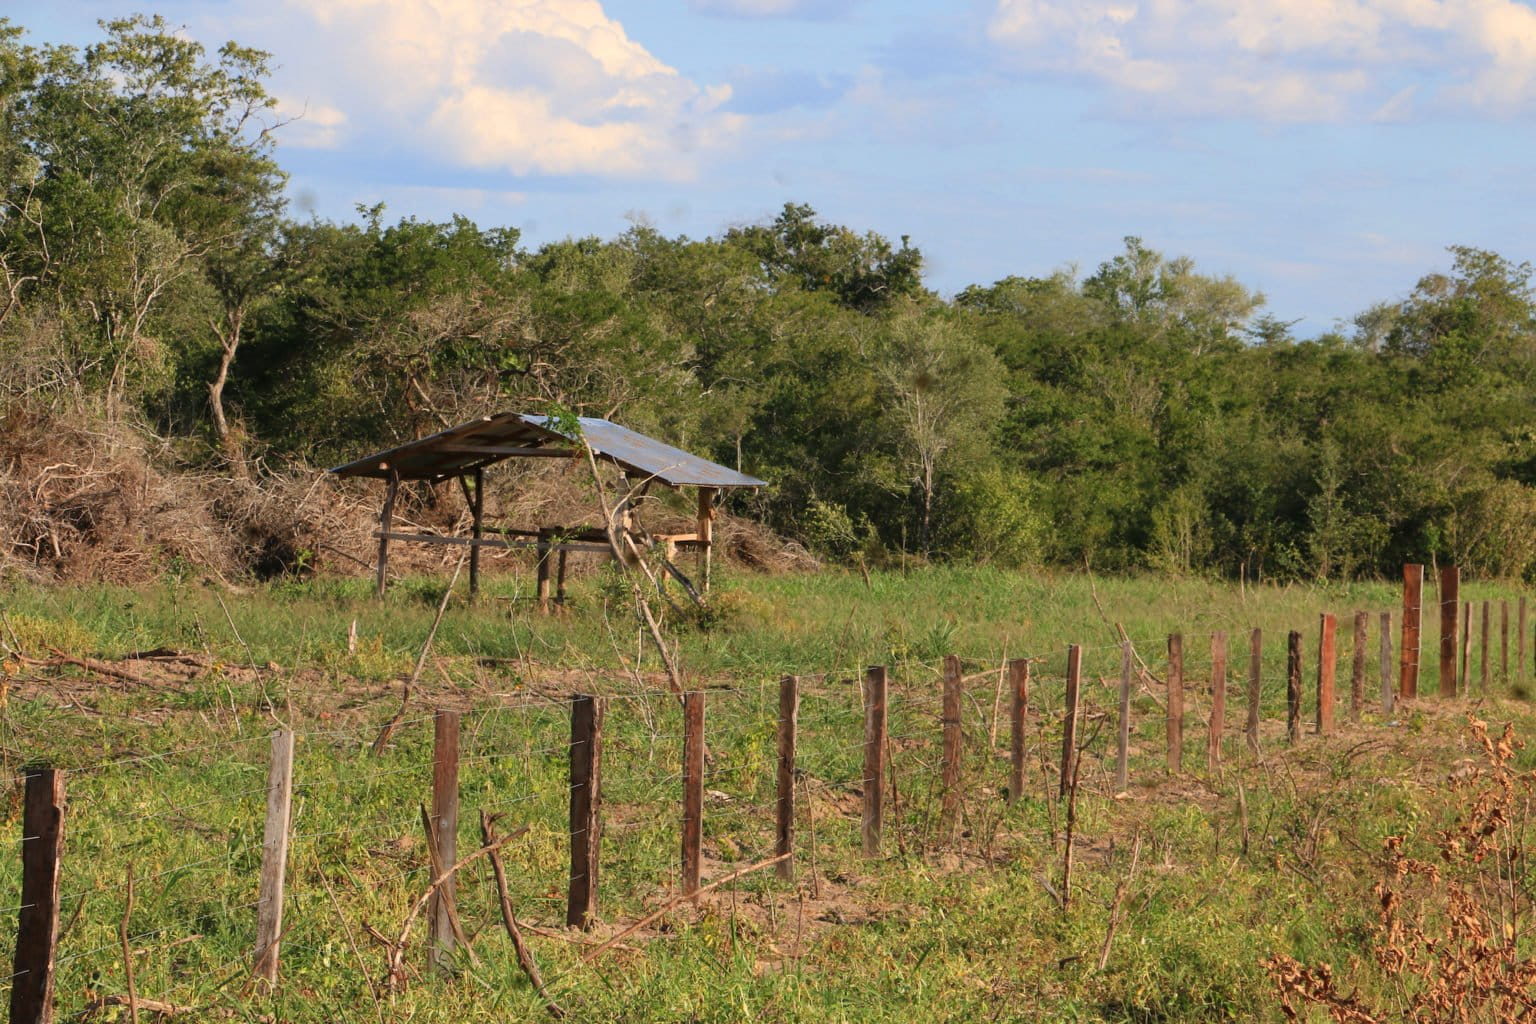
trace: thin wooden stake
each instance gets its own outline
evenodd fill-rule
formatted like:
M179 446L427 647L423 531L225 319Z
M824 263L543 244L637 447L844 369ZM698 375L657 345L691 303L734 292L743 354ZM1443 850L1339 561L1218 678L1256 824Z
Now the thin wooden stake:
M472 538L478 542L483 536L484 488L484 467L477 467L473 473L473 497L470 509L472 520ZM481 546L477 543L470 548L470 564L469 591L472 598L478 595L480 583L480 562Z
M587 931L594 925L598 892L602 822L601 815L601 784L603 701L590 695L576 695L572 701L569 758L569 812L570 858L566 924Z
M1116 792L1127 792L1129 785L1128 762L1129 740L1131 720L1130 705L1133 665L1133 654L1130 642L1121 643L1122 657L1119 692L1116 770Z
M684 694L682 866L682 885L684 896L697 895L700 886L703 800L705 696L702 690L692 689Z
M1208 770L1214 772L1220 767L1222 754L1221 744L1225 728L1225 704L1227 681L1227 637L1225 632L1214 632L1211 638L1212 673L1211 680L1211 709L1208 727Z
M50 1024L53 1020L53 1000L55 949L58 933L60 863L65 813L65 789L63 773L53 768L39 767L26 770L21 832L22 877L10 1005L10 1024Z
M431 819L437 842L437 862L441 865L453 865L457 860L457 842L459 818L459 752L460 716L457 711L438 709L434 715L434 740ZM450 969L456 942L454 925L456 879L450 876L437 888L431 901L429 917L432 936L432 960L440 969Z
M377 557L376 596L383 598L387 585L388 555L394 506L399 486L399 475L391 468L387 482L385 498L381 510L379 543Z
M952 840L959 825L960 809L962 757L962 665L958 656L946 655L943 662L941 794L940 831L946 841Z
M1336 619L1332 614L1324 613L1320 617L1320 632L1317 686L1316 728L1319 735L1327 735L1333 732L1335 701L1336 646Z
M1182 635L1176 633L1168 636L1168 648L1169 666L1167 685L1166 729L1167 749L1167 769L1172 774L1177 774L1182 770L1183 750L1183 670Z
M1510 614L1509 603L1507 599L1500 599L1500 638L1501 648L1500 671L1500 684L1507 688L1510 681L1510 649L1509 638Z
M1353 650L1352 663L1350 709L1350 722L1359 723L1365 699L1364 695L1368 638L1369 612L1357 611L1354 617Z
M1287 733L1289 742L1293 745L1299 742L1301 737L1302 666L1302 634L1297 631L1290 631L1288 638L1287 696Z
M1073 782L1077 752L1076 739L1079 716L1079 706L1081 675L1081 645L1068 645L1067 652L1065 702L1063 716L1063 746L1060 765L1060 798L1067 798Z
M1010 804L1015 803L1022 795L1024 787L1025 751L1025 736L1030 678L1030 662L1025 658L1009 660L1008 667L1011 686L1011 773L1008 798Z
M1526 679L1526 641L1527 619L1527 599L1524 595L1518 598L1517 627L1517 681L1523 685Z
M870 858L879 856L883 821L883 786L887 724L887 674L884 666L873 666L866 670L865 705L865 749L862 781L863 799L862 833L863 855Z
M1414 699L1417 695L1421 655L1422 591L1424 568L1422 564L1405 564L1403 571L1404 580L1401 634L1399 695L1406 699Z
M1394 707L1394 690L1392 676L1392 619L1391 612L1381 612L1380 617L1379 644L1380 648L1380 673L1381 703L1383 715L1390 715Z
M1460 659L1459 685L1461 693L1468 693L1472 690L1471 671L1472 622L1472 602L1462 602L1462 613L1459 643ZM1487 647L1485 634L1485 641L1482 646L1485 659Z
M776 854L789 856L777 863L776 874L780 880L789 882L794 880L794 845L796 748L799 702L798 677L791 675L781 679L779 707L776 812Z
M260 875L254 974L270 987L277 983L279 968L287 852L290 832L294 734L289 730L278 730L272 735L267 792L267 808Z
M1245 729L1249 751L1257 757L1260 751L1259 737L1262 667L1262 630L1256 627L1250 633L1250 655L1247 698L1247 717Z
M1480 664L1480 680L1482 692L1486 695L1489 690L1491 669L1490 664L1490 636L1491 602L1485 599L1482 603L1481 626ZM1464 693L1470 693L1472 688L1464 656L1462 679ZM1470 646L1470 642L1468 616L1464 616L1463 635L1467 638L1463 641L1465 646ZM1470 613L1471 602L1467 602L1466 607Z
M1457 641L1457 618L1460 575L1458 566L1445 566L1440 571L1440 591L1439 595L1441 615L1439 695L1443 698L1454 698L1457 693L1457 668L1456 663Z

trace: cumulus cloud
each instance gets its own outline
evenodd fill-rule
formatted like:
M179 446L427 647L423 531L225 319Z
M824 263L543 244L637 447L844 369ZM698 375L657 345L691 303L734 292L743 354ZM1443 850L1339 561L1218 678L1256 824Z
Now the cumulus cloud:
M475 169L530 174L638 176L685 180L695 175L701 153L728 144L741 126L741 117L721 110L730 96L730 86L702 86L687 79L628 36L622 24L608 17L598 0L286 0L289 7L307 18L305 47L320 52L317 86L325 91L310 103L342 116L326 126L335 134L344 130L401 139L439 158Z
M789 17L823 19L839 17L860 0L689 0L689 8L698 13L735 17L758 18Z
M1536 10L1520 0L997 0L987 34L1024 71L1075 75L1101 84L1137 111L1192 115L1241 115L1296 121L1405 120L1426 104L1504 114L1530 108L1536 100Z

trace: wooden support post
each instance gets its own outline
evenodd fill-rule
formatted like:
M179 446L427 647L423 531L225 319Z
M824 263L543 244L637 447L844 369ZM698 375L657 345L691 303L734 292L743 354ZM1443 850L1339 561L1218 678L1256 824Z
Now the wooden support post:
M1073 644L1067 647L1066 681L1063 720L1063 745L1060 764L1060 780L1059 795L1065 799L1069 793L1077 755L1076 742L1079 714L1081 663L1081 646Z
M571 707L570 744L568 752L570 861L566 925L588 931L594 925L599 889L602 823L601 812L602 729L605 710L604 701L593 696L583 694L574 696Z
M705 696L702 690L689 690L684 696L682 862L682 882L684 895L695 896L700 888L703 797Z
M1523 686L1526 678L1526 641L1527 619L1527 599L1524 595L1518 599L1517 622L1517 682Z
M1489 689L1490 677L1490 601L1484 599L1482 603L1480 661L1480 680L1482 692L1486 695ZM1469 694L1472 688L1471 681L1466 662L1468 658L1463 654L1462 692ZM1468 615L1464 615L1463 626L1464 646L1470 647L1469 618L1471 603L1467 602Z
M547 614L550 610L551 548L554 542L554 531L546 526L538 529L537 539L536 590L535 595L539 612Z
M1030 662L1026 659L1012 659L1008 664L1011 693L1010 736L1011 771L1008 798L1009 805L1015 803L1023 794L1025 767L1025 737L1030 677Z
M1256 627L1250 633L1250 657L1247 696L1247 716L1245 727L1248 748L1253 755L1257 756L1260 751L1259 736L1262 660L1262 630Z
M963 672L960 657L948 654L943 660L941 795L940 832L947 839L952 839L959 826L960 816L962 761L963 754L961 725L963 692Z
M796 749L799 702L798 677L791 675L781 679L779 701L777 780L776 803L776 855L786 857L776 865L777 878L787 882L794 880L794 845Z
M65 789L63 772L47 767L26 769L21 831L22 872L9 1019L14 1024L51 1024L54 1018L53 1005L55 950L58 934L60 865L65 813Z
M1183 748L1183 717L1184 713L1182 635L1172 633L1168 638L1168 652L1169 664L1167 686L1166 730L1167 748L1166 756L1168 772L1175 775L1182 770Z
M259 899L257 909L257 932L254 956L254 974L270 988L276 984L279 971L287 852L290 832L294 735L290 730L278 730L272 735L267 789L267 804L259 882Z
M1459 567L1447 565L1440 570L1439 595L1441 615L1439 696L1448 698L1457 696L1457 614L1459 603Z
M393 511L399 484L398 474L394 471L390 470L380 517L380 533L377 562L376 596L384 597L387 583L388 554L393 517Z
M1128 759L1130 728L1130 703L1133 666L1132 666L1133 654L1132 645L1128 641L1121 644L1122 657L1119 688L1116 772L1116 792L1127 792L1129 783Z
M1381 702L1383 715L1391 715L1394 705L1394 690L1392 676L1392 618L1390 612L1381 612L1379 629Z
M1406 564L1404 568L1403 608L1401 630L1399 695L1406 699L1416 699L1419 678L1422 614L1421 604L1424 567L1420 564Z
M865 673L865 745L862 784L863 800L862 831L863 853L865 857L877 857L880 853L883 818L883 805L887 724L887 674L884 666L872 666Z
M1357 611L1354 617L1353 648L1350 707L1350 721L1357 724L1360 720L1362 709L1365 702L1364 692L1368 638L1369 612Z
M1301 737L1301 711L1303 666L1302 659L1302 634L1298 631L1290 631L1288 638L1287 696L1287 729L1288 741L1293 745L1299 742Z
M1222 756L1221 746L1225 727L1225 704L1227 681L1227 637L1225 632L1214 632L1211 638L1212 673L1211 680L1211 709L1208 727L1208 770L1214 772L1219 768Z
M715 516L715 500L718 492L716 488L702 487L698 489L697 538L700 584L700 590L703 594L708 592L710 585L712 554L713 523Z
M484 467L477 467L473 474L473 498L471 507L472 521L472 538L477 542L481 540L483 535L484 486ZM472 598L479 593L481 546L477 543L471 547L469 556L470 566L469 590Z
M459 757L460 713L439 708L434 715L434 737L431 817L437 846L436 862L446 868L457 863L457 843L459 812ZM433 962L442 969L450 968L455 947L456 880L450 877L434 891L428 916L431 924Z
M1324 612L1320 617L1320 634L1317 685L1316 729L1319 735L1330 735L1333 731L1335 703L1336 647L1336 620L1334 615Z
M561 609L565 606L567 598L566 589L568 551L562 546L557 554L555 592L555 602ZM666 579L663 574L662 579Z
M1510 681L1509 635L1510 615L1509 603L1507 599L1501 599L1500 606L1500 644L1501 648L1500 669L1500 682L1503 687L1507 688Z

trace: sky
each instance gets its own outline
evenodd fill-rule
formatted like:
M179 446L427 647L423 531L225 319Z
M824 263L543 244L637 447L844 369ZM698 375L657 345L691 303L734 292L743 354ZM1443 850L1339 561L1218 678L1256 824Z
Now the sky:
M386 218L469 216L483 226L517 226L529 245L581 234L612 237L639 221L667 234L703 237L772 218L785 202L809 203L823 220L910 241L924 252L927 284L944 295L1011 275L1090 274L1132 235L1169 256L1190 256L1202 273L1231 276L1268 297L1267 310L1307 338L1336 328L1373 303L1403 298L1422 275L1449 267L1448 245L1481 246L1520 262L1536 255L1536 6L1517 0L178 0L103 3L97 0L0 0L0 13L30 30L30 41L86 44L99 37L96 20L142 10L158 13L212 50L229 38L273 53L271 88L286 122L277 134L294 213L353 220L358 204L386 203Z

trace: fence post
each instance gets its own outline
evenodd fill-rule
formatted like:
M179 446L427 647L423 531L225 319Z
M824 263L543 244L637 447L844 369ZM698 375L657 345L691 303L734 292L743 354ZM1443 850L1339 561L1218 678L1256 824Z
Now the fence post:
M779 700L777 786L775 807L776 813L776 856L790 855L776 865L777 878L787 882L794 879L793 849L794 845L796 744L799 702L798 677L790 674L781 680Z
M550 607L551 558L558 531L548 527L540 527L537 532L536 551L537 555L535 596L539 613L549 613Z
M1500 606L1500 628L1501 658L1500 681L1503 686L1507 688L1510 680L1509 673L1509 626L1510 622L1509 603L1507 599L1501 599Z
M1294 745L1299 742L1301 735L1302 650L1302 634L1298 631L1290 631L1288 639L1287 712L1287 733L1289 742Z
M1335 703L1336 645L1336 617L1324 612L1320 617L1320 634L1317 688L1316 728L1319 735L1330 735L1333 731Z
M566 925L587 931L594 923L600 875L602 734L605 704L594 696L582 694L574 696L571 707L570 744L568 754L570 863Z
M51 1024L53 1017L54 959L58 932L60 861L65 811L64 773L50 767L26 768L21 847L22 877L9 1018L12 1024Z
M1459 602L1459 589L1460 575L1458 566L1445 566L1440 571L1439 595L1441 615L1439 696L1448 698L1457 696L1456 652L1457 642L1457 613Z
M1182 635L1175 633L1168 636L1168 648L1169 666L1167 685L1166 729L1167 735L1167 768L1170 773L1176 774L1182 769L1183 749L1183 674Z
M880 853L882 827L887 721L887 674L884 666L872 666L866 670L865 708L865 745L862 786L863 796L862 837L864 857L877 857Z
M1130 701L1132 678L1132 644L1127 641L1122 643L1122 658L1119 688L1116 775L1116 792L1126 792L1128 788L1128 756L1130 725Z
M290 829L294 735L290 730L278 730L272 734L267 791L267 804L262 857L260 872L254 973L270 987L276 984L279 971L286 863Z
M1421 657L1422 591L1424 568L1422 564L1406 564L1403 571L1404 579L1402 624L1401 630L1400 671L1399 694L1406 699L1416 699Z
M1262 662L1262 630L1254 627L1250 635L1250 659L1248 679L1246 733L1248 747L1251 753L1257 756L1260 750L1259 735Z
M1077 724L1079 716L1081 661L1081 645L1071 644L1067 649L1065 700L1063 719L1063 745L1061 759L1059 796L1066 798L1071 787L1071 779L1075 769Z
M700 690L689 690L684 696L683 779L682 880L684 894L690 896L697 894L700 884L704 761L704 693Z
M1391 631L1392 627L1391 612L1380 612L1380 676L1382 713L1389 716L1393 710L1394 689L1391 676L1392 647Z
M1369 613L1362 611L1356 611L1354 619L1353 652L1351 686L1350 721L1358 724L1364 702L1364 689L1366 670L1366 651L1368 640L1368 629Z
M1012 693L1011 706L1011 771L1009 791L1009 804L1014 803L1022 796L1024 785L1025 753L1025 735L1030 676L1030 661L1022 658L1010 660L1008 666Z
M962 748L962 665L958 656L946 655L943 660L941 795L940 832L948 840L958 828L961 790Z
M432 819L436 845L436 863L446 869L457 862L457 843L459 808L459 752L460 716L457 711L439 709L434 712L434 743L432 789ZM430 907L433 962L442 969L449 969L455 945L456 879L450 877L434 891Z
M1517 625L1517 680L1522 686L1526 678L1526 640L1527 618L1527 600L1524 595L1518 598Z
M1224 730L1225 701L1227 678L1227 638L1225 632L1214 632L1211 638L1212 674L1211 683L1211 710L1208 731L1208 769L1214 771L1220 766L1222 752L1221 745Z
M1490 601L1484 600L1482 604L1480 665L1481 688L1484 695L1488 692L1490 680ZM1467 664L1468 658L1463 654L1462 689L1463 694L1470 694L1472 689L1470 675ZM1464 648L1470 648L1470 613L1471 603L1467 602L1463 628L1464 638L1463 642Z

